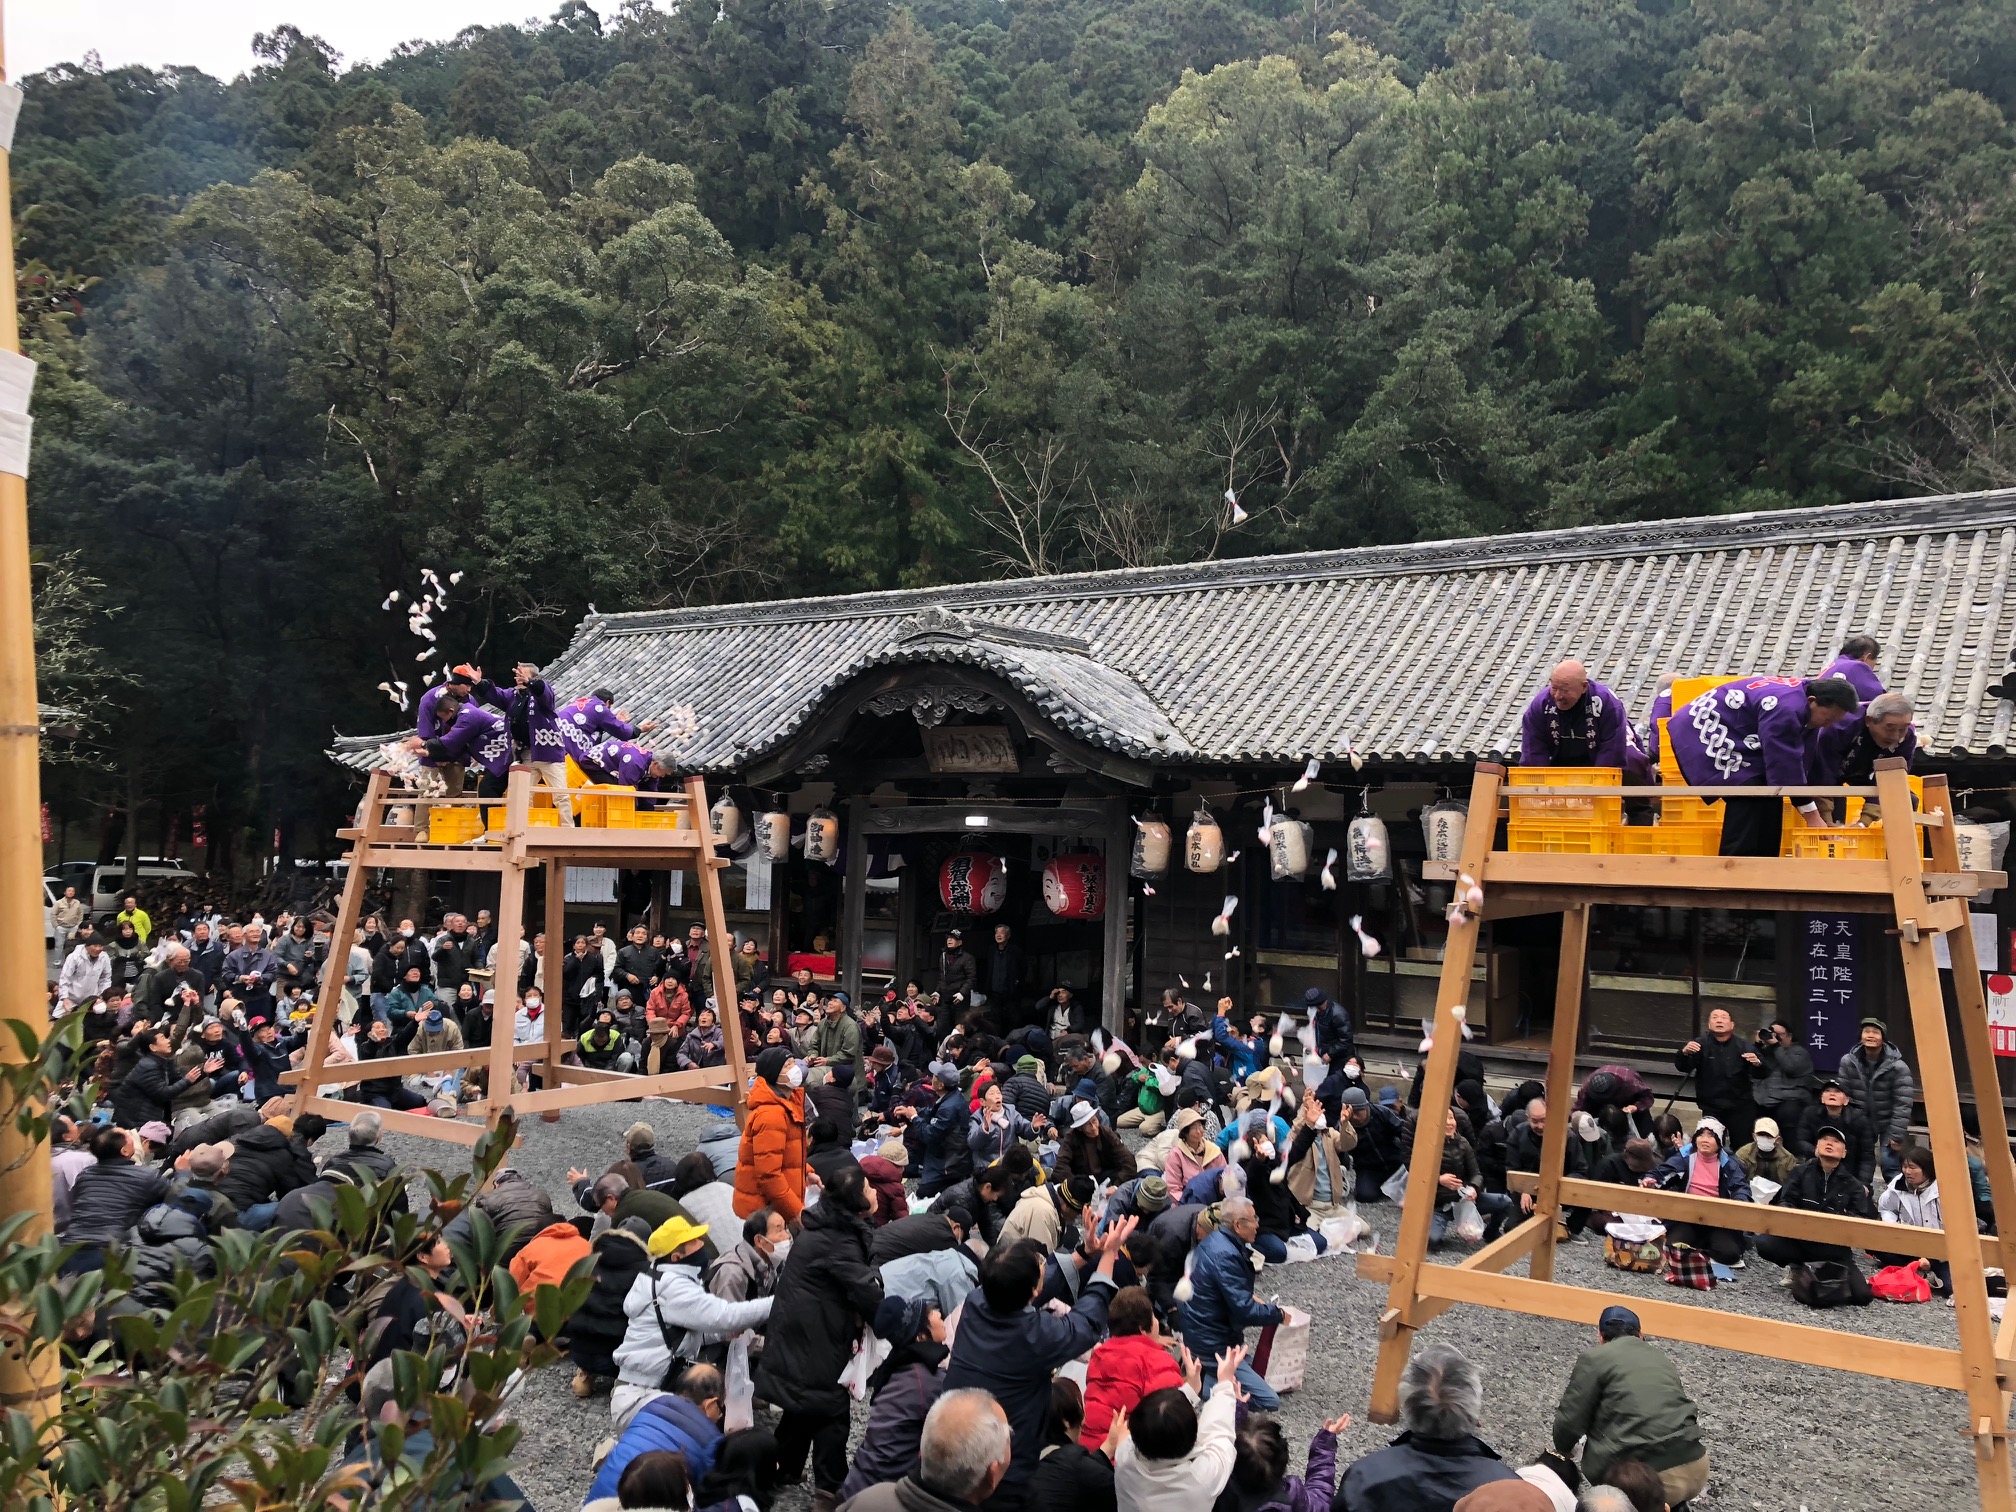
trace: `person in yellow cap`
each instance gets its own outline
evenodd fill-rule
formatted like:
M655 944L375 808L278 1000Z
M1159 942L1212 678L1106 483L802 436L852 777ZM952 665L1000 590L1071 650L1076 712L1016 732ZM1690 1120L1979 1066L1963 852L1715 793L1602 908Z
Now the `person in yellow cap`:
M773 1299L768 1296L745 1302L727 1301L708 1292L701 1277L708 1229L682 1214L665 1219L652 1233L646 1245L652 1264L634 1281L624 1303L627 1324L623 1341L613 1353L619 1376L611 1398L612 1417L620 1430L646 1402L666 1393L682 1371L699 1360L703 1349L768 1321Z

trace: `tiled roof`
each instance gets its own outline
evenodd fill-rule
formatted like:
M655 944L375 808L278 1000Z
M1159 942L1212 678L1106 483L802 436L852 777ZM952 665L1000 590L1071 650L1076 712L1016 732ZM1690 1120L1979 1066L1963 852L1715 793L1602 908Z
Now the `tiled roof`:
M730 773L784 744L842 682L878 667L909 662L965 663L1002 676L1074 737L1138 760L1214 765L1298 763L1305 758L1472 759L1516 750L1519 712L1558 658L1577 655L1641 717L1665 672L1817 673L1849 634L1872 633L1882 644L1879 674L1916 701L1923 748L1938 755L2006 755L2016 707L1988 693L2016 643L2016 490L980 583L950 587L589 617L550 672L563 693L610 685L640 718L690 706L698 728L672 755L686 768ZM363 767L378 738L338 742L337 759Z

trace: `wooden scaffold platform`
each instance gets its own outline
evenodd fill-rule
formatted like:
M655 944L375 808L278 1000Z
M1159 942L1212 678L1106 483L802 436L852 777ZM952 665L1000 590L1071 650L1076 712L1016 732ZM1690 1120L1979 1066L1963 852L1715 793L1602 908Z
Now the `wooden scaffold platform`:
M511 769L504 799L424 798L393 790L388 772L372 773L356 827L341 833L354 843L332 938L332 968L324 974L303 1064L281 1078L296 1085L293 1111L350 1119L359 1105L322 1095L322 1089L385 1077L486 1067L485 1100L464 1105L460 1119L378 1109L387 1129L471 1146L502 1119L658 1095L743 1110L747 1077L731 961L732 947L717 871L729 863L715 856L704 782L689 776L679 794L650 795L623 788L573 789L572 800L577 816L594 800L632 823L602 825L534 823L534 772L522 764ZM561 1038L565 877L569 865L695 871L727 1061L719 1067L641 1075L563 1064L574 1043ZM354 1064L323 1064L344 990L342 963L359 920L368 876L382 868L492 872L499 874L493 1039L488 1047L390 1057ZM527 876L541 868L545 878L544 1035L538 1042L514 1043ZM471 836L458 844L435 843L438 816L460 810L476 816L462 825L439 825ZM541 1083L535 1090L513 1091L514 1065L528 1064Z
M1964 1392L1983 1512L2016 1512L2008 1427L2016 1373L2016 1307L1997 1326L1989 1309L1984 1265L2016 1271L2016 1179L1979 972L1972 970L1966 899L2007 883L2004 875L1961 871L1946 778L1926 777L1918 813L1902 760L1878 761L1874 788L1726 788L1724 796L1876 796L1891 836L1885 859L1744 858L1700 855L1546 854L1494 849L1495 819L1506 793L1502 766L1477 765L1461 862L1447 870L1480 886L1483 901L1450 924L1402 1219L1393 1256L1360 1256L1359 1274L1390 1284L1369 1413L1376 1422L1396 1420L1400 1380L1416 1334L1453 1305L1468 1304L1593 1326L1604 1307L1620 1302L1639 1314L1647 1334L1709 1347ZM1664 1219L1950 1261L1958 1346L1946 1349L1554 1282L1556 1218L1565 1207L1615 1208L1618 1187L1564 1177L1568 1118L1547 1120L1532 1216L1453 1265L1428 1264L1425 1251L1480 921L1559 912L1563 919L1559 979L1546 1081L1549 1106L1567 1108L1574 1081L1590 911L1596 904L1890 914L1902 956L1932 1150L1940 1171L1967 1170L1960 1100L1934 948L1936 937L1958 931L1953 978L1961 1045L1977 1095L1975 1102L1999 1238L1978 1233L1972 1203L1949 1203L1944 1231L1648 1189L1630 1192L1630 1210ZM1671 796L1673 788L1555 788L1548 795ZM1503 1274L1525 1258L1527 1276Z

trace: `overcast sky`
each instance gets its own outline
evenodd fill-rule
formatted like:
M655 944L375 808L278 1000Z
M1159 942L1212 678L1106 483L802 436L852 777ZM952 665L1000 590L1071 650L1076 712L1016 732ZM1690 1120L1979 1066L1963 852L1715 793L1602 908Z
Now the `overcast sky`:
M252 67L251 37L287 22L330 43L350 63L379 60L403 41L446 39L471 24L500 25L551 14L560 0L9 0L5 7L7 73L15 79L61 62L76 62L95 49L107 68L137 63L150 66L193 65L226 80ZM614 0L595 7L605 18L615 12Z

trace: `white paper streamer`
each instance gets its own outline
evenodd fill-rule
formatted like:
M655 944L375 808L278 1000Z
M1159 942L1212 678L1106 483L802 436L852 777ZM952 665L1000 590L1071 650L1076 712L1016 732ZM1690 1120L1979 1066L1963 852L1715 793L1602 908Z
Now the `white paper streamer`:
M23 101L23 90L17 85L12 83L0 84L0 149L11 153L18 119Z
M25 480L28 476L33 422L28 414L0 409L0 472L17 476Z

